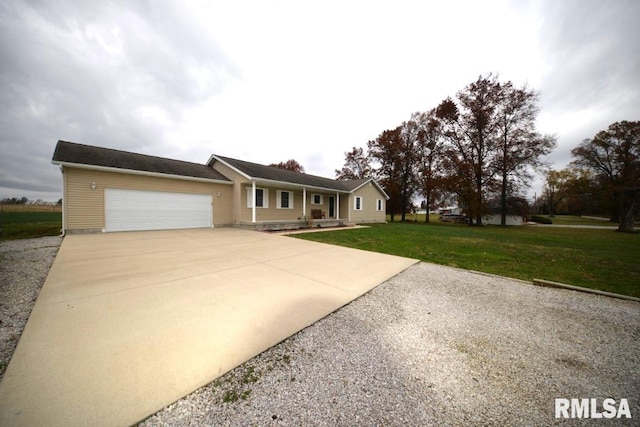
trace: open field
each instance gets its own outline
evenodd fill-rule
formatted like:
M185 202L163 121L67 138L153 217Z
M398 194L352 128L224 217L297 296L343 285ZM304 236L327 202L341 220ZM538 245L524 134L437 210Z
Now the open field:
M540 215L540 216L551 219L554 225L582 225L605 226L617 226L618 224L609 222L608 218L586 217L567 215L557 215L553 216L545 215ZM425 214L407 214L406 221L424 223L425 219ZM439 222L440 214L430 214L430 222ZM400 216L398 215L395 219L396 221L400 221ZM387 215L387 221L391 221L389 215Z
M640 234L619 233L609 230L582 229L528 226L524 227L470 227L466 225L434 223L427 225L419 223L396 223L375 225L369 228L295 235L295 237L368 250L415 258L423 261L500 275L530 281L534 278L543 279L640 297Z
M0 238L2 240L33 238L59 235L61 229L62 221L61 206L14 205L3 205L0 214L0 227L2 231Z

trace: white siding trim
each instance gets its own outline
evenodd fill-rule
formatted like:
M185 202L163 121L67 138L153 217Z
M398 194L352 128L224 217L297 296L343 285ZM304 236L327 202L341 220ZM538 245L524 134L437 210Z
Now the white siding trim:
M294 193L292 191L282 190L277 190L276 193L276 208L279 209L293 209L293 197ZM288 205L290 206L284 207L282 205L282 194L284 193L288 193Z
M363 197L361 196L355 196L354 199L354 210L360 211L363 210Z
M255 184L251 187L247 187L247 208L253 208L255 193L255 191L251 191L255 188L255 190L263 190L263 206L256 206L256 208L269 208L269 190L265 188L255 187Z

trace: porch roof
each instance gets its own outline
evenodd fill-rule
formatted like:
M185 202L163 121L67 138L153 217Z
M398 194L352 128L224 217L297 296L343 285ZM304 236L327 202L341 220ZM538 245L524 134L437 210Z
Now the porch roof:
M344 193L349 193L373 179L367 179L351 180L341 181L309 174L290 171L278 168L217 155L212 155L208 163L210 167L218 160L247 178L247 179L266 184L283 185L287 187L294 187L316 189L322 191L332 191Z

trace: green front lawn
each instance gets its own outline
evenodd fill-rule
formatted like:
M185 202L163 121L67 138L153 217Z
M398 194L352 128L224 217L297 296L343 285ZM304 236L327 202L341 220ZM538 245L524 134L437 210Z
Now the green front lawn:
M416 223L396 223L375 225L369 228L294 235L300 238L413 258L428 262L501 275L530 281L534 278L543 279L640 297L640 234L629 234L606 230L563 228L548 228L529 226L504 228L495 226L476 227L454 224L442 224L437 222L432 224Z

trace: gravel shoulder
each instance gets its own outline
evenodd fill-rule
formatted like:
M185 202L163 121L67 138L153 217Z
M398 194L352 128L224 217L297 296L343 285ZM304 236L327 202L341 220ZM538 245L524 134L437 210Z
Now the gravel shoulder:
M283 426L306 425L554 425L554 398L628 398L633 420L615 420L615 425L633 425L640 414L640 303L558 289L537 287L523 282L420 262L356 300L142 422L140 426L273 425ZM61 242L59 237L3 242L0 247L0 360L6 367Z
M554 398L627 398L634 420L616 420L617 425L632 425L640 413L640 304L567 290L543 288L517 281L420 262L360 298L146 420L143 426L250 425L547 425L554 424Z
M62 241L62 237L44 237L44 238L4 241L0 243L0 382L11 358L33 307Z

